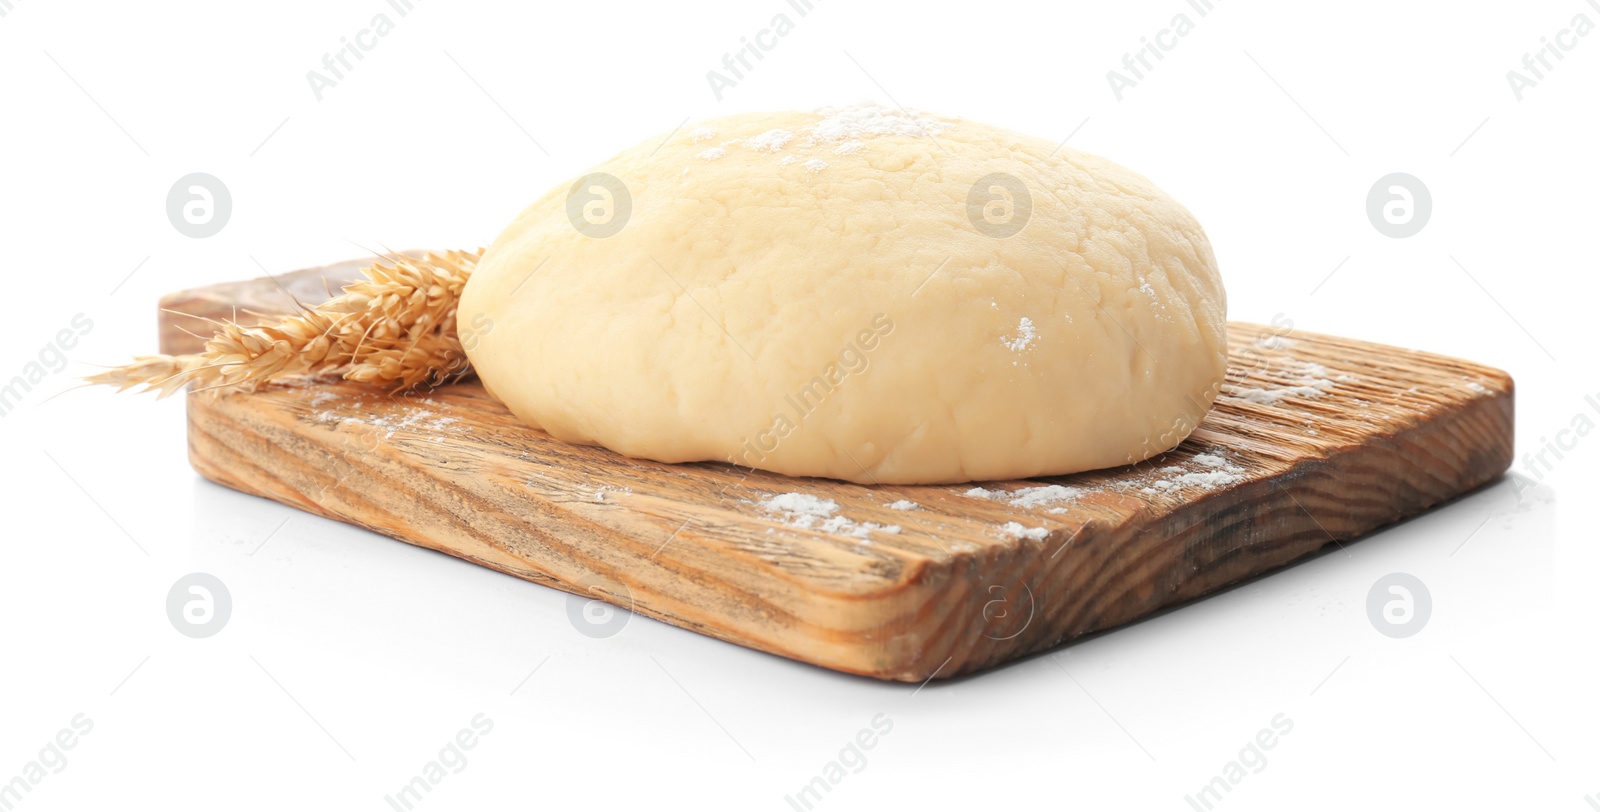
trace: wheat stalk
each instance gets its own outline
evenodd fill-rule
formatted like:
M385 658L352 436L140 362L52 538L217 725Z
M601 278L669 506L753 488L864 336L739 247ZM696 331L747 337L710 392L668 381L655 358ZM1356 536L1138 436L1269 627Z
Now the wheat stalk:
M455 328L460 293L483 251L450 251L421 258L397 257L361 269L365 278L345 286L342 295L311 309L297 302L300 313L268 319L250 328L233 321L217 322L218 329L199 354L138 356L129 364L84 378L88 383L114 386L120 391L139 386L164 398L191 384L205 390L251 389L265 381L284 376L340 373L347 379L400 390L445 384L471 372Z

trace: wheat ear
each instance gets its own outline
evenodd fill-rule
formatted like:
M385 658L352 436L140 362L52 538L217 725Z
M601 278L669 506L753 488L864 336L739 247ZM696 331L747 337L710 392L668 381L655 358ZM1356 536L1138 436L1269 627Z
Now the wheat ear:
M250 328L231 321L223 322L200 354L137 356L132 363L84 378L88 383L115 386L119 391L138 386L166 397L190 384L205 390L249 389L265 381L288 375L340 373L347 379L400 390L445 383L471 372L457 332L456 313L462 289L483 251L431 253L422 258L394 257L362 269L363 278L345 286L341 295L321 305L301 308L300 313L268 319Z

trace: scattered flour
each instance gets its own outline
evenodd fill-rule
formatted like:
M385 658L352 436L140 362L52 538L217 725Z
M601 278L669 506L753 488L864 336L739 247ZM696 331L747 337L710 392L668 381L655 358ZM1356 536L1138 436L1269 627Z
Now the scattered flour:
M820 498L813 495L792 492L774 496L759 503L761 507L773 512L820 518L831 516L839 510L839 505L833 500Z
M1172 321L1171 316L1165 312L1167 308L1165 304L1160 298L1148 280L1141 275L1137 277L1140 284L1139 291L1146 295L1152 304L1156 309L1156 315L1159 319L1170 322Z
M1017 540L1027 539L1036 540L1042 540L1049 536L1049 530L1043 527L1027 528L1017 522L1013 521L1007 523L1000 528L1003 534Z
M1159 473L1167 475L1140 489L1142 493L1150 494L1169 493L1189 488L1210 490L1243 481L1245 470L1232 463L1218 450L1211 452L1198 454L1186 461L1189 465L1198 466L1200 470L1191 470L1181 466L1168 466L1160 469Z
M973 487L964 493L968 497L1001 501L1015 507L1032 508L1072 501L1083 493L1080 489L1061 485L1029 486L1012 492Z
M401 416L362 414L345 414L335 410L325 410L312 415L317 422L342 425L353 424L372 427L384 431L383 439L390 439L399 431L433 432L436 436L432 438L436 443L443 440L442 433L453 425L460 422L458 418L438 416L426 409L413 408ZM363 403L357 403L353 406L358 409L362 407ZM463 426L462 431L471 430Z
M1319 397L1332 387L1332 381L1325 381L1326 386L1321 386L1314 384L1276 387L1268 389L1262 388L1245 389L1238 392L1236 396L1246 401L1262 405L1277 406L1287 397L1315 398Z
M890 509L904 511L916 510L920 505L915 502L907 500L899 500L885 505Z
M1158 491L1172 492L1189 487L1197 487L1207 491L1244 480L1242 474L1224 470L1202 472L1190 472L1168 479L1156 480L1151 486ZM1156 492L1147 487L1144 492Z
M863 136L895 135L917 137L936 135L948 128L946 124L935 119L904 112L898 109L881 107L874 103L869 103L841 108L823 108L816 112L824 118L808 131L813 141L836 142L858 139Z
M696 157L709 161L725 158L729 145L740 144L756 152L779 153L798 141L802 148L800 156L784 155L777 162L785 167L800 161L811 174L819 173L829 166L824 160L812 157L806 148L833 144L832 154L843 156L864 152L867 147L862 138L895 135L914 137L931 136L950 128L948 122L867 103L845 108L824 108L814 112L823 119L803 132L803 137L788 129L775 128L742 140L734 139L699 152ZM697 145L717 138L717 130L699 127L690 133L693 143Z
M863 539L867 539L873 530L896 535L902 531L899 525L881 525L869 522L855 522L841 515L837 515L840 508L836 501L800 493L786 493L771 497L758 503L761 507L775 514L781 514L785 525L798 529L811 530Z
M1124 493L1133 492L1155 496L1175 493L1188 489L1211 490L1244 481L1247 471L1230 460L1225 449L1214 448L1209 451L1197 454L1174 465L1169 465L1159 468L1135 468L1128 474L1097 484L1092 490L1105 490Z
M772 129L744 141L744 146L750 149L772 152L778 152L794 138L793 134L787 130L781 129Z
M1033 322L1027 317L1022 317L1016 329L1017 334L1015 338L1007 336L1002 336L1002 343L1009 349L1015 352L1021 352L1029 349L1037 338L1038 334Z
M1082 492L1076 488L1058 485L1048 485L1023 488L1009 494L1008 504L1018 507L1029 508L1045 506L1064 501L1069 502L1075 500Z
M1328 371L1323 365L1313 362L1291 360L1282 365L1293 381L1287 385L1267 388L1259 387L1242 388L1232 395L1246 401L1263 405L1276 406L1289 397L1318 398L1336 385L1328 376Z

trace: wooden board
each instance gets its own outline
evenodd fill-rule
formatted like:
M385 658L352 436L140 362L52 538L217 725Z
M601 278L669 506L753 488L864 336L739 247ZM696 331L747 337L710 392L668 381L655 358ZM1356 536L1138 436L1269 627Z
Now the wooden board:
M246 394L188 396L190 460L198 472L218 483L449 554L547 586L596 597L699 633L840 671L913 682L965 674L1129 622L1276 568L1412 515L1498 478L1512 462L1513 383L1502 371L1449 358L1351 340L1234 323L1229 380L1215 408L1179 449L1135 466L1036 481L980 483L991 495L968 493L973 486L869 487L828 480L797 479L714 464L665 465L562 443L523 425L472 381L407 398L336 380L298 379ZM833 500L849 524L830 534L762 504L789 492ZM1048 484L1077 490L1076 496L1049 502L1052 491L1025 491ZM888 507L900 499L918 503L913 511ZM208 301L226 300L226 287L212 289Z

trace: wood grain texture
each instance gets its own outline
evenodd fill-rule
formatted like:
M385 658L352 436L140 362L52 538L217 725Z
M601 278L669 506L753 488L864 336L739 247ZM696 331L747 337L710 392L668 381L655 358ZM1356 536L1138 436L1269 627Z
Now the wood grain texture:
M714 463L666 465L559 442L521 423L473 381L406 398L333 379L297 379L242 395L188 395L190 460L198 472L216 482L566 591L594 596L676 625L738 644L838 670L912 683L969 673L1132 621L1268 571L1415 514L1500 477L1512 460L1513 382L1506 373L1463 361L1359 341L1230 324L1231 373L1216 406L1180 448L1135 466L1043 480L979 484L1004 496L969 495L972 486L875 487L754 472ZM833 499L849 522L900 527L865 531L865 538L801 527L760 503L785 492ZM1077 490L1071 499L1016 506L1019 490L1056 484ZM899 499L918 503L915 510L890 509Z

